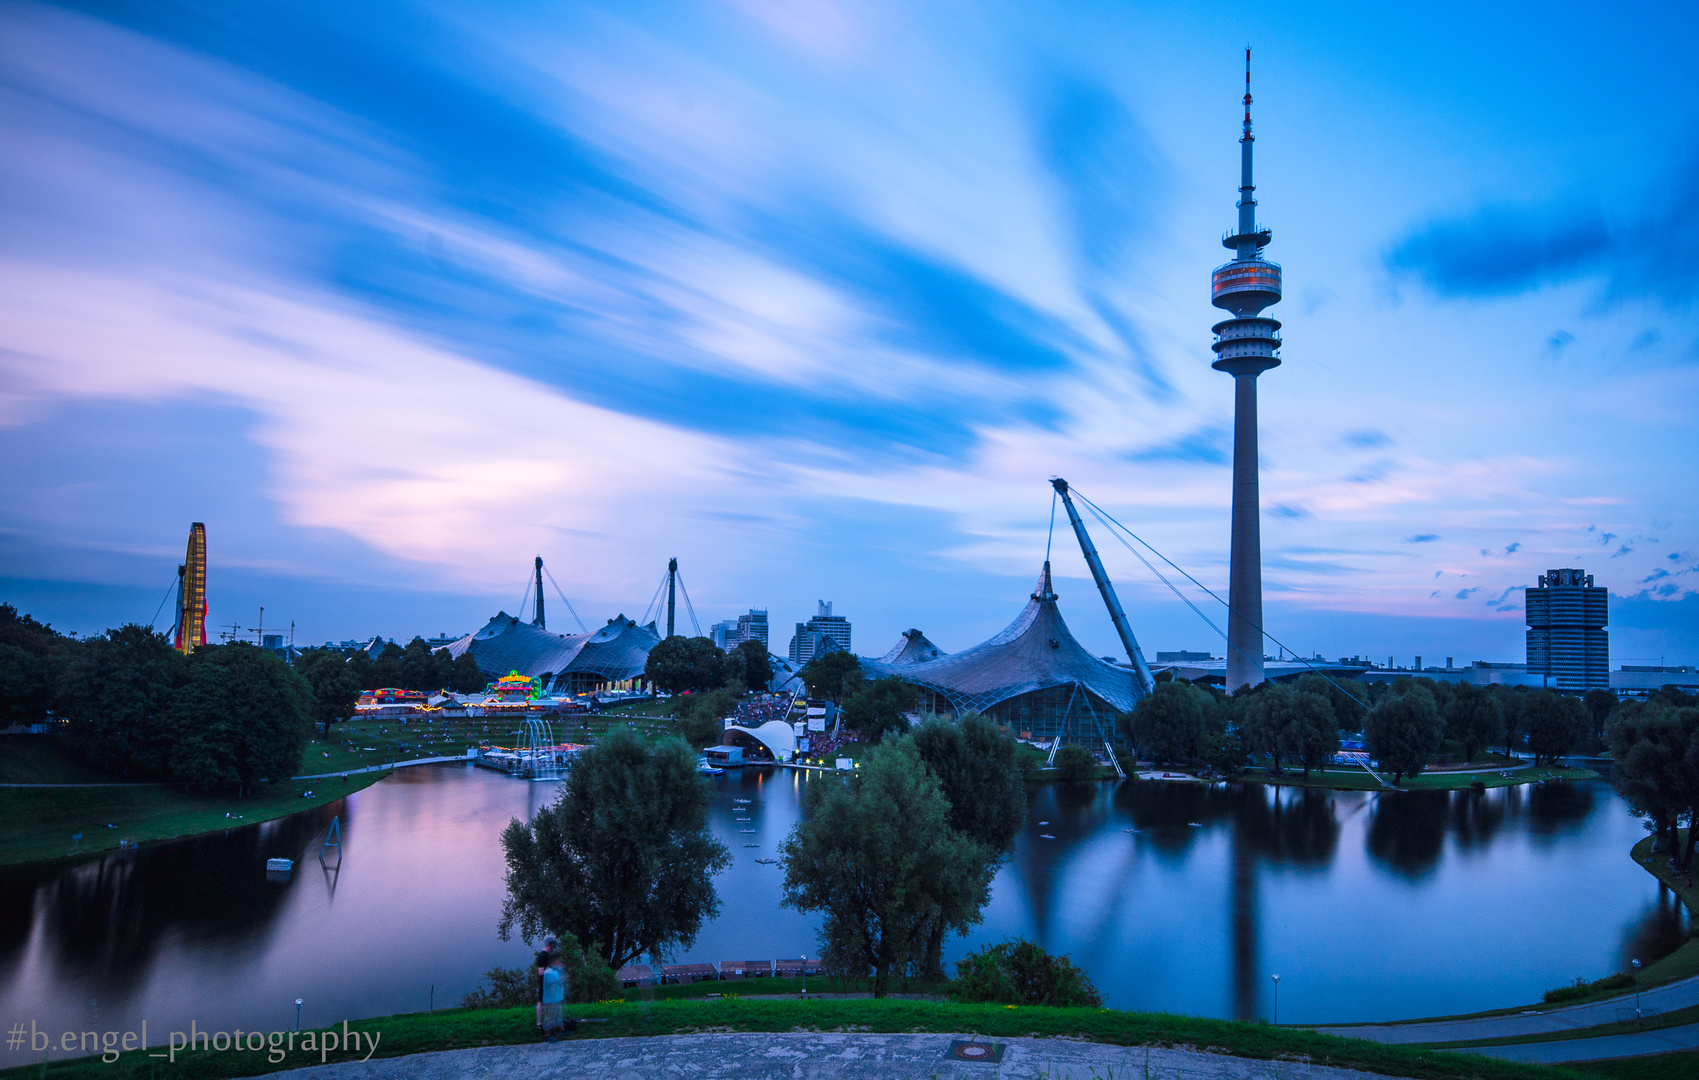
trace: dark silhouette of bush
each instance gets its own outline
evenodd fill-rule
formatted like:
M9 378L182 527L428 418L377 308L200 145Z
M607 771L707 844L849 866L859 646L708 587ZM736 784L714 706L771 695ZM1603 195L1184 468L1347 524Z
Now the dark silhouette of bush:
M1016 1005L1102 1007L1102 998L1084 971L1073 965L1067 955L1053 956L1037 945L1024 939L1013 939L970 954L957 964L958 974L951 994L959 1002Z

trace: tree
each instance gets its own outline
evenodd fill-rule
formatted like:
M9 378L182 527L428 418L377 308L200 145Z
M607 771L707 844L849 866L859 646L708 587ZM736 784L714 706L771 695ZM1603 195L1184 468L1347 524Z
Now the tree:
M1250 756L1241 733L1237 730L1228 732L1208 732L1202 741L1200 748L1200 755L1205 764L1218 775L1233 776L1242 771L1249 762Z
M362 689L401 688L406 680L402 664L405 654L404 649L391 641L386 643L373 659L371 673L372 685Z
M198 648L187 659L188 680L171 704L173 738L168 766L171 778L202 789L233 787L240 793L261 780L279 781L293 776L311 729L313 696L309 682L271 651L239 642Z
M1252 691L1246 691L1242 685L1229 702L1237 715L1236 729L1250 754L1270 757L1272 773L1279 775L1286 747L1280 737L1283 719L1280 699L1291 690L1272 682Z
M648 681L658 689L667 693L702 692L720 687L726 682L726 654L708 638L675 636L658 642L649 652L644 673Z
M849 652L837 649L814 656L799 672L799 677L812 694L843 703L862 685L863 677L859 659Z
M1085 972L1072 964L1068 956L1052 956L1030 941L1017 939L986 947L958 961L958 975L952 995L957 1001L972 1003L1099 1008L1102 1004L1101 997Z
M750 692L765 692L769 687L773 677L773 670L767 644L758 640L749 640L741 643L731 652L728 666L740 674L741 681Z
M992 852L948 826L949 806L937 777L926 767L912 739L875 744L853 775L817 777L807 788L808 813L782 845L785 904L800 911L824 913L820 932L824 959L832 970L849 975L873 971L873 996L886 997L893 974L905 974L923 963L925 935L933 924L961 934L980 921L995 863Z
M1280 773L1284 759L1294 759L1301 763L1306 779L1312 768L1325 762L1339 750L1338 725L1327 697L1322 694L1301 690L1285 684L1269 684L1244 700L1239 727L1251 752L1268 755L1272 760L1274 773Z
M956 723L933 717L915 728L910 737L929 771L937 777L949 806L948 826L983 846L999 864L1011 851L1027 816L1027 792L1016 741L988 718L972 712ZM941 954L944 928L936 923L928 928L923 974L935 978L943 978Z
M1443 741L1444 730L1433 697L1428 688L1411 683L1399 687L1376 703L1366 719L1365 736L1369 751L1384 770L1394 773L1394 784L1401 783L1403 776L1418 776Z
M148 628L132 624L72 643L66 652L58 693L58 715L68 721L64 733L67 749L99 770L126 777L168 779L169 761L176 736L171 715L175 700L188 680L187 660L172 648L170 640Z
M1578 698L1543 689L1530 693L1524 708L1524 721L1529 747L1534 756L1534 765L1549 764L1570 751L1588 733L1589 719L1586 708Z
M1637 814L1651 820L1655 847L1675 856L1682 871L1691 869L1695 833L1694 816L1699 810L1699 709L1672 707L1659 700L1625 703L1615 711L1606 732L1615 765L1611 784ZM1691 823L1685 852L1679 842L1678 825L1685 815Z
M536 812L529 825L513 818L501 835L507 866L507 893L498 930L504 941L516 930L528 942L551 933L571 932L616 970L645 954L658 955L693 944L704 920L718 914L719 904L712 877L730 863L730 853L707 829L710 790L695 769L695 754L680 740L666 740L651 747L637 732L618 727L600 739L573 764L556 802Z
M353 716L361 691L357 676L343 653L332 649L313 648L304 650L297 658L295 668L307 681L313 692L312 716L314 724L321 727L328 737L330 724Z
M1366 686L1353 679L1333 679L1311 671L1300 677L1293 686L1299 691L1319 694L1328 700L1338 727L1340 731L1359 731L1370 697Z
M53 700L53 673L65 663L67 650L76 644L28 615L20 615L11 604L0 604L0 727L45 722Z
M1308 779L1311 769L1325 763L1338 753L1340 746L1339 726L1328 698L1322 694L1298 690L1292 694L1286 709L1286 721L1280 734L1288 753L1302 764L1304 778Z
M1596 687L1587 691L1581 700L1591 720L1590 733L1596 738L1602 738L1611 714L1620 701L1615 693L1607 689Z
M1072 782L1090 780L1096 775L1097 761L1090 751L1081 745L1069 743L1061 746L1057 751L1054 758L1054 765L1061 779Z
M1160 763L1195 760L1206 731L1207 715L1212 702L1207 693L1183 682L1158 682L1152 692L1141 698L1130 713L1121 714L1117 724L1143 755Z
M450 684L452 673L452 659L445 649L432 650L421 637L416 636L403 650L400 660L401 686L407 689L423 691L444 689Z
M371 690L379 687L374 677L374 663L370 653L363 648L347 653L346 660L349 670L355 678L361 690Z
M461 694L469 694L484 690L490 681L478 665L472 648L468 647L461 655L453 660L450 672L450 685L455 692Z
M1447 737L1455 740L1464 747L1466 762L1472 762L1477 754L1497 738L1503 726L1503 718L1498 701L1494 696L1482 687L1460 682L1443 712Z
M910 735L927 768L938 778L949 806L948 823L953 828L1000 856L1010 853L1027 817L1027 793L1016 740L1001 730L993 720L971 712L955 723L934 717L917 726Z
M1514 751L1518 741L1518 733L1522 728L1524 717L1524 706L1528 693L1527 688L1495 686L1493 691L1500 708L1503 724L1502 734L1506 745L1506 757L1514 761L1515 757Z
M888 676L862 685L842 705L843 724L867 741L875 741L892 732L902 733L907 731L910 723L907 715L918 703L918 688L896 676Z
M679 732L693 747L700 748L719 743L724 733L724 718L735 710L741 695L729 685L703 694L693 694L678 700L682 703L677 715L680 721Z

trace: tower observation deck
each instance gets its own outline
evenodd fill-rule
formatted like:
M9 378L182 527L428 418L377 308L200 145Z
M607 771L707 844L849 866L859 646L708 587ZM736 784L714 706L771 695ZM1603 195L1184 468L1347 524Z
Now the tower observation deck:
M1280 322L1260 316L1263 310L1279 302L1282 295L1282 268L1261 255L1271 239L1270 230L1257 224L1254 191L1249 49L1247 47L1237 228L1224 235L1222 245L1236 252L1236 257L1212 273L1212 304L1235 316L1214 325L1214 368L1235 377L1235 413L1226 689L1231 692L1241 686L1263 682L1263 626L1260 555L1260 501L1257 455L1257 376L1280 364Z

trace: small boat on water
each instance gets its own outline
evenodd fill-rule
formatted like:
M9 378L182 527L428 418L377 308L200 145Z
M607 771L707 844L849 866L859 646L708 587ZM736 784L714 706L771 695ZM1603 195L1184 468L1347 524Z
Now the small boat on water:
M697 766L697 770L699 774L710 776L716 776L723 775L726 770L711 764L704 757L699 759Z

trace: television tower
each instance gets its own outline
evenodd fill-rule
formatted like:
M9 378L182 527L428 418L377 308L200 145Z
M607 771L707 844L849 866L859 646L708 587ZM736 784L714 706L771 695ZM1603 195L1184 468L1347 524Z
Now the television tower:
M1271 241L1271 230L1257 225L1252 166L1254 140L1251 120L1250 51L1247 47L1238 227L1224 236L1222 245L1237 252L1234 260L1214 270L1212 277L1212 303L1235 316L1214 326L1216 359L1212 366L1235 377L1235 407L1226 691L1264 682L1257 415L1257 376L1279 364L1280 322L1259 315L1281 299L1281 266L1262 258L1262 249Z

